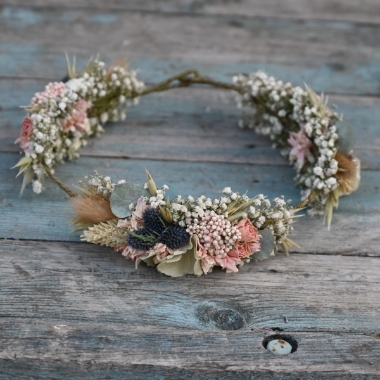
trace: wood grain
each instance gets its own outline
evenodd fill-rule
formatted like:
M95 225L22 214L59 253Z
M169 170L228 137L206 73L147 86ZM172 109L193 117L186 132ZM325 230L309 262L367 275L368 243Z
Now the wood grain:
M24 0L1 1L3 4L33 7L76 9L81 8L100 9L106 11L111 9L124 10L141 10L153 12L172 13L223 14L256 17L265 17L311 19L346 20L360 22L380 23L379 6L377 0L360 0L360 7L355 0L323 0L315 1L293 0L284 0L280 2L273 0L214 0L210 1L194 0L157 0L153 2L148 0L133 0L128 2L121 0L110 0L106 2L99 0L77 0L73 1L61 0L34 0L32 4Z
M377 358L380 353L377 339L367 335L378 331L380 305L378 272L380 264L379 258L308 255L281 256L259 263L251 263L243 267L238 275L227 275L221 271L199 278L195 286L193 277L189 276L179 279L168 278L144 266L135 269L133 264L111 250L84 244L37 242L2 241L0 245L0 266L2 273L0 358L4 359L31 360L58 361L64 363L103 365L113 363L116 368L131 365L166 367L168 371L181 369L190 371L195 367L209 371L228 370L240 372L255 370L281 372L326 372L368 374L376 374L379 369ZM270 355L261 347L261 341L274 327L281 328L299 340L299 350L291 356L282 358Z
M90 56L99 53L105 61L110 62L122 56L127 56L133 67L141 69L141 77L147 82L155 83L173 73L196 66L203 74L210 74L219 79L230 81L232 75L262 69L279 78L299 84L306 82L317 91L341 93L379 95L380 69L378 63L380 52L378 41L380 37L380 25L355 24L348 22L259 18L243 18L239 16L222 15L217 17L181 14L176 15L156 13L110 11L105 14L100 10L87 9L70 12L52 9L36 9L5 6L0 16L0 64L3 76L61 78L65 68L63 51L77 55L79 65L84 64ZM350 49L345 48L349 41ZM29 38L25 42L26 32Z
M379 166L380 22L378 1L231 0L127 1L4 0L0 2L0 320L0 380L27 379L284 379L380 379L380 305ZM37 197L29 187L21 198L18 194L21 182L10 168L20 159L14 142L24 113L17 106L28 103L34 92L41 90L48 80L59 80L65 73L64 51L77 55L79 66L98 51L106 62L127 55L133 68L141 68L139 76L148 83L155 83L178 71L196 66L202 73L229 82L234 74L262 70L299 86L306 82L317 91L326 92L358 132L356 150L363 163L361 188L341 201L329 233L319 218L302 217L295 225L294 239L302 246L287 258L281 254L267 261L246 264L237 275L227 275L219 270L198 279L188 276L175 280L144 266L137 267L110 249L79 242L79 233L71 234L67 224L72 215L64 194L48 180L45 192ZM58 176L72 186L95 169L117 180L124 178L142 182L147 167L159 185L169 184L170 194L218 196L227 184L242 193L248 190L250 195L263 193L272 198L281 194L297 202L300 194L293 184L294 172L264 138L235 127L240 114L230 93L200 87L145 97L139 106L130 108L126 122L108 125L106 135L90 143L79 160L56 168ZM280 358L262 348L263 337L281 330L297 339L300 348L294 354Z
M170 188L169 197L179 194L198 196L204 194L211 197L219 196L227 183L242 194L247 191L251 195L263 193L271 199L281 194L297 203L299 199L299 191L293 185L293 170L289 167L216 163L139 160L103 157L83 157L76 161L58 167L56 173L68 184L75 184L85 176L96 170L105 175L110 175L115 181L125 179L140 182L145 181L145 168L149 169L158 185L168 184ZM294 236L305 252L331 254L380 255L379 246L378 223L380 178L377 171L363 171L361 188L355 193L341 199L339 210L335 213L332 232L323 226L321 218L305 217L295 225L296 234ZM15 179L15 172L9 168L17 162L19 155L12 153L0 153L0 173L4 180L0 185L1 192L3 196L0 208L3 217L10 222L0 225L0 237L24 239L35 239L67 241L77 241L80 234L71 234L67 224L73 215L68 204L64 193L54 184L47 180L45 193L34 196L30 186L21 198L18 193L21 183L20 179Z
M90 139L87 147L81 150L82 155L90 156L125 157L142 159L147 158L151 159L212 162L224 162L250 164L288 165L287 161L276 151L271 148L271 142L266 138L256 135L251 131L238 128L238 121L242 113L236 106L234 95L227 91L204 88L189 88L146 96L142 98L139 105L128 109L128 117L125 122L107 124L106 133L96 140ZM361 159L363 169L379 170L378 156L380 148L379 128L380 118L380 99L372 97L330 96L330 105L337 105L338 112L344 114L345 120L355 127L357 136L354 153ZM0 80L0 86L4 86L5 92L0 97L0 126L0 149L4 151L19 152L19 147L13 143L19 134L20 124L25 114L24 110L18 109L18 104L27 104L32 96L32 91L39 91L43 86L40 81L20 80Z

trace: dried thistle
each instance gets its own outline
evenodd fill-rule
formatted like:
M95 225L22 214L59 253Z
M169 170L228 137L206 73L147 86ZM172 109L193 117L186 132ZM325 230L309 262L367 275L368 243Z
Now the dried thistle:
M126 245L127 233L127 229L117 227L117 219L106 221L94 225L83 231L81 238L82 241L86 241L90 243L102 245L112 247L121 247Z

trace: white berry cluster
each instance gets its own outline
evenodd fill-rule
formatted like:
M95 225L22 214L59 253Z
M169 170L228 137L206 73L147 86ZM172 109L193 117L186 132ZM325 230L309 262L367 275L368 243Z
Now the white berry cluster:
M338 163L334 158L337 151L337 144L338 136L335 124L339 119L338 115L328 109L322 95L318 96L308 88L304 89L276 79L261 71L247 76L241 75L234 77L234 82L241 87L242 96L238 100L238 106L245 108L246 114L244 119L240 122L240 126L254 129L257 133L269 136L274 142L273 147L281 149L281 153L287 157L297 171L295 182L301 189L302 199L307 199L313 190L317 195L311 205L311 213L321 213L328 194L338 186L336 175L338 168Z

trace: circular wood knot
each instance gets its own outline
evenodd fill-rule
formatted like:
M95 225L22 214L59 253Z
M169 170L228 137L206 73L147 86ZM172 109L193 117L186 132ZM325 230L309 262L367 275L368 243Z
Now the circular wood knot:
M245 322L243 317L238 311L231 309L226 308L224 309L220 309L215 311L211 317L217 327L223 330L236 330L240 329L244 326Z
M263 347L268 351L277 355L287 355L293 353L297 351L298 345L297 341L293 337L289 335L283 334L275 334L265 337L262 343Z
M197 317L203 324L218 328L222 330L238 330L243 328L246 324L249 319L249 314L242 308L238 305L225 304L219 305L215 303L211 302L205 302L204 304L197 307Z

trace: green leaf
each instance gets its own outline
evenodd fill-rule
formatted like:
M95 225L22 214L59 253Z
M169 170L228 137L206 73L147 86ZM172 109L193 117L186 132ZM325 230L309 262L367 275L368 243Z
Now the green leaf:
M145 189L143 185L138 183L126 182L128 183L119 184L115 186L110 198L110 203L113 214L119 218L124 218L130 215L132 212L129 208L129 204L137 202L138 198L144 196L149 198L150 196L149 192Z
M337 145L338 151L344 154L347 154L351 152L355 144L356 134L354 129L351 125L344 121L339 121L336 123L338 138Z
M272 252L273 252L275 243L274 241L274 237L270 230L269 229L265 229L260 231L259 232L261 236L260 241L260 251L257 252L251 256L252 259L257 260L261 260L268 259Z

